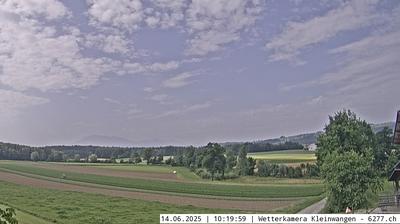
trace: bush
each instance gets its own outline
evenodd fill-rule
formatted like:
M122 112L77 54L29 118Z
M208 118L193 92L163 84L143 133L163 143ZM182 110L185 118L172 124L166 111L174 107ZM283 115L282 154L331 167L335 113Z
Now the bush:
M97 155L96 154L93 154L89 155L88 159L90 163L96 163L97 161Z
M15 210L12 208L7 208L4 210L0 208L0 223L9 224L18 224L18 222L15 216L16 216Z

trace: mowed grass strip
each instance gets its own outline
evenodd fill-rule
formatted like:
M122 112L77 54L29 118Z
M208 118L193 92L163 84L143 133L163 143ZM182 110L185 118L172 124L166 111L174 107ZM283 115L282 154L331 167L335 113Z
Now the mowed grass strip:
M51 222L65 224L74 224L78 223L93 224L111 223L116 224L135 223L150 224L159 223L159 214L189 213L191 214L202 213L231 213L240 211L229 210L201 208L190 206L184 206L165 204L157 202L151 202L139 200L129 199L93 194L76 192L42 189L8 183L0 180L0 201L20 211L31 214L30 219L27 220L22 217L20 219L22 224L47 224ZM41 219L49 221L36 222ZM33 216L39 217L36 220Z
M239 197L262 198L274 198L297 197L316 196L323 193L323 186L320 184L293 184L257 185L240 185L218 184L194 183L187 183L151 180L115 177L69 172L62 172L54 170L40 168L29 166L10 164L0 164L0 168L3 168L15 171L43 176L47 177L60 178L65 174L67 180L113 186L128 188L166 192L191 194L216 196Z
M310 152L302 150L286 150L282 151L262 152L252 153L248 153L248 157L253 157L254 159L265 160L266 160L277 163L286 163L307 162L312 162L316 161L316 157L314 152Z

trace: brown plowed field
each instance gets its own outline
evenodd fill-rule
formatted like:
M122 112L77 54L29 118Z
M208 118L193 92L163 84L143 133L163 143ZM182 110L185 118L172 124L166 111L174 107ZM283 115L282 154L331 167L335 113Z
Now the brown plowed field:
M170 173L158 173L148 172L128 171L114 170L101 168L97 168L92 166L80 166L60 164L50 163L44 164L46 163L28 163L31 165L36 167L55 170L65 172L73 172L89 174L108 176L120 177L127 178L151 179L156 180L170 181L179 182L183 180L177 178L177 175Z
M117 190L85 186L56 182L40 179L38 179L0 171L0 180L1 180L17 184L40 188L79 192L94 193L112 196L152 201L158 201L164 203L183 205L190 205L198 207L244 210L255 211L268 211L285 207L291 205L296 202L295 200L269 201L246 201L240 200L220 199L200 198L184 196L168 195L140 192Z

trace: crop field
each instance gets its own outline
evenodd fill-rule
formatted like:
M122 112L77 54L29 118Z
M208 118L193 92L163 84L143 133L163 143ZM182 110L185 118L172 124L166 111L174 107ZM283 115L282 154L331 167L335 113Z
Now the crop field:
M50 222L65 223L122 223L126 219L135 220L139 223L156 223L160 213L197 213L206 212L211 213L220 212L224 213L257 211L262 212L295 212L323 197L323 186L319 180L313 179L297 179L245 177L227 181L205 181L200 179L186 168L180 167L133 165L84 165L78 164L34 162L0 161L0 204L10 205L18 210L21 220L24 216L43 220L45 224ZM43 223L38 221L29 223ZM177 175L171 172L178 171ZM120 208L127 205L126 209Z
M266 160L275 163L298 163L311 162L315 162L316 160L315 152L311 152L302 150L285 150L283 151L262 152L252 153L248 153L248 157L252 157L255 159L262 160Z

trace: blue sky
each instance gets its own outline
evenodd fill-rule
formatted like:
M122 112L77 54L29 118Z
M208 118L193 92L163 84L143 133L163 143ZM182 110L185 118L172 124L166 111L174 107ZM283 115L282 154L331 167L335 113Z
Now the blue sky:
M152 1L130 0L92 0L68 1L46 0L0 0L0 140L35 145L60 144L73 144L83 137L94 135L116 136L126 138L136 145L201 145L211 141L228 141L255 140L321 130L331 113L344 108L352 109L364 119L375 123L393 120L400 103L400 1L304 1L298 0L274 1L204 0L193 1L167 0Z

